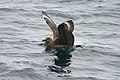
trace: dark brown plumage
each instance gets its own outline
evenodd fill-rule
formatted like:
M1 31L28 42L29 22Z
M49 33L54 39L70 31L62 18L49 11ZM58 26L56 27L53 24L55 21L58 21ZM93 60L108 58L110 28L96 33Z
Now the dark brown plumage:
M50 17L43 11L42 12L43 16L46 22L52 31L53 33L53 38L48 37L50 38L47 37L45 40L45 41L47 45L47 46L46 50L60 48L60 47L69 46L73 46L74 44L74 35L72 33L74 29L74 24L72 20L66 21L62 23L59 25L58 24L58 29L56 25Z

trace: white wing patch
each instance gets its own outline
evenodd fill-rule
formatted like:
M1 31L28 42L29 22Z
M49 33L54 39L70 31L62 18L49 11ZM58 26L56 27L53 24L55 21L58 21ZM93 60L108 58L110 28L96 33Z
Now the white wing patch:
M68 29L68 31L73 32L74 28L74 24L72 20L68 20L70 21L63 22L67 25Z

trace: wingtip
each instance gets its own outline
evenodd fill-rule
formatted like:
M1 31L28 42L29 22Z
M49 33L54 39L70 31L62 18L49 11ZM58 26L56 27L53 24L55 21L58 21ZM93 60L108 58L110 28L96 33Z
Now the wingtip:
M47 18L45 17L49 18L46 12L44 11L42 11L42 12L43 17Z
M46 12L42 10L42 13L44 13Z
M73 20L68 20L67 22L72 23L70 24L74 24Z
M45 13L46 12L42 10L42 14L44 15Z
M83 48L83 46L81 45L76 45L76 47L79 47Z

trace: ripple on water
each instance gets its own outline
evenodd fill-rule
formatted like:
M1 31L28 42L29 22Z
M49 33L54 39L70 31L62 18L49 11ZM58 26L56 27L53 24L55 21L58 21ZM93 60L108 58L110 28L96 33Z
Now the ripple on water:
M115 1L109 0L59 0L55 1L39 0L0 0L0 14L1 12L0 19L0 79L3 80L119 80L120 72L120 53L119 55L120 49L120 42L119 38L120 36L119 32L120 28L120 22L119 24L120 18L120 1L118 0L113 0ZM42 10L46 11L55 22L56 23L60 23L69 19L72 19L75 23L75 30L74 32L76 41L80 40L83 44L83 48L77 48L71 53L72 57L71 59L71 63L72 64L65 68L71 69L71 73L67 74L63 73L56 73L49 70L48 71L48 66L50 66L54 64L54 57L57 57L49 52L47 53L44 51L45 47L37 44L41 43L40 39L41 40L46 37L46 34L50 34L50 30L46 24L45 23L41 13ZM76 44L78 44L77 41Z

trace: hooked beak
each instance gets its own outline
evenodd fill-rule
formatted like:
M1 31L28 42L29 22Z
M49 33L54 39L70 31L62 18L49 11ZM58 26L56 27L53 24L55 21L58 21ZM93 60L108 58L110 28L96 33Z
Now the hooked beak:
M42 42L45 42L46 40L47 39L43 39Z

